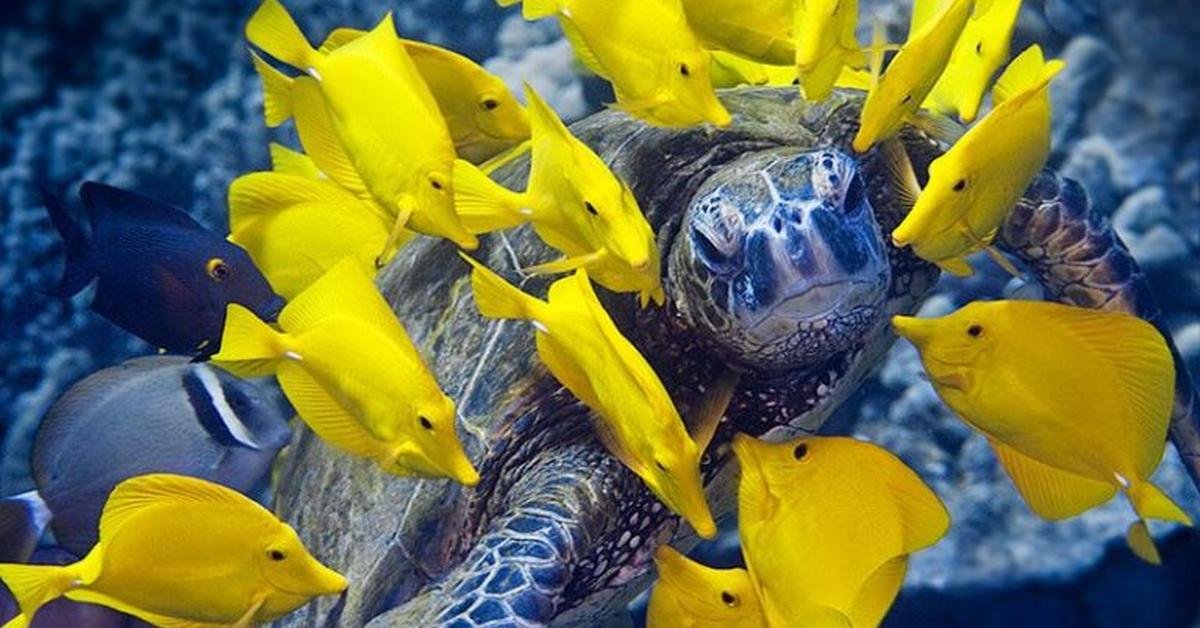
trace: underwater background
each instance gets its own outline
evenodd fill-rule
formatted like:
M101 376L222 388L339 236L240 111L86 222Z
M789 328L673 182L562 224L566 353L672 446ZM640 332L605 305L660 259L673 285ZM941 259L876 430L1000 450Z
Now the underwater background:
M82 180L98 180L184 207L208 227L225 231L226 187L238 174L268 168L267 144L272 140L298 145L290 126L268 131L262 123L261 85L250 64L241 30L257 3L247 0L70 0L7 2L0 14L0 438L0 496L29 490L28 450L39 419L68 386L96 370L154 350L83 307L44 295L61 276L62 246L41 205L37 183L70 196ZM1064 523L1047 523L1029 513L979 435L951 417L924 380L912 345L899 342L877 374L825 430L865 437L892 450L921 474L947 503L956 524L937 546L914 557L905 587L885 626L1200 626L1200 532L1156 526L1165 565L1147 567L1125 549L1122 538L1128 520L1127 505L1119 500ZM1148 276L1169 327L1193 374L1200 373L1200 56L1193 53L1200 34L1195 2L1170 0L1025 0L1013 50L1035 41L1069 65L1052 87L1055 119L1051 166L1083 183L1098 210L1108 215ZM518 92L526 79L569 121L596 111L613 98L604 83L581 74L555 22L525 23L516 11L503 11L491 0L288 0L288 5L304 30L315 38L340 25L368 26L393 9L400 34L447 46L482 62ZM944 314L973 299L1032 292L991 264L972 279L944 279L922 313ZM1192 513L1200 511L1200 500L1170 449L1155 481ZM862 16L883 18L897 40L907 25L908 1L862 0ZM714 564L730 562L737 552L719 542L705 548Z

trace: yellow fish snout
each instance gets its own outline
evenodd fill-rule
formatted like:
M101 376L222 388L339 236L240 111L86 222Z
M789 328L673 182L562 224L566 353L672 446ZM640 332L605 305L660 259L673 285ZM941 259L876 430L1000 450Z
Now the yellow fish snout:
M900 336L915 344L919 349L927 345L936 334L938 325L935 320L896 315L892 319L892 325L895 332Z
M314 573L317 591L317 595L332 595L339 594L348 588L348 580L341 574L325 566L314 560Z

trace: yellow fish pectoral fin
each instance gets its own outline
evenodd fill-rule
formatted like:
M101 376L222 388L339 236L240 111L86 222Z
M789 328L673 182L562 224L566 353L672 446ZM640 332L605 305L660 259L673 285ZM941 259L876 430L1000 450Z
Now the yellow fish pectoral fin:
M890 183L906 213L915 205L922 191L906 148L902 140L898 136L885 141L882 147Z
M953 275L959 277L968 277L973 275L974 271L970 264L963 258L950 258L952 259L939 260L934 262L940 269Z
M358 457L379 461L385 454L386 445L372 438L369 432L312 377L298 364L288 363L281 368L278 375L280 385L299 416L322 440L336 448Z
M1018 268L998 249L994 246L989 244L982 248L993 261L1014 278L1023 280L1024 276Z
M720 421L731 402L741 378L741 374L731 370L727 370L711 383L695 410L689 423L691 436L696 443L698 452L702 455L711 441L719 425Z
M375 265L376 269L382 268L384 260L389 259L389 252L396 248L401 239L407 231L406 227L414 212L413 203L404 201L397 204L399 211L389 232L388 237L383 246L376 256Z
M134 616L155 626L166 628L226 628L227 624L206 623L184 620L157 614L138 608L125 602L101 593L87 589L76 589L69 592L64 596L73 601L104 606Z
M1116 488L1113 484L1088 478L1052 467L1018 452L1014 449L994 439L988 438L999 460L1014 483L1018 491L1034 513L1048 520L1059 520L1072 517L1110 500L1116 493Z
M265 595L257 598L240 618L232 624L232 628L249 628L253 625L255 616L265 603L266 599Z
M924 110L920 110L906 117L906 121L935 140L947 145L954 145L966 132L965 127L952 119L946 116Z
M902 585L908 565L908 554L904 554L887 561L868 577L855 597L850 610L850 615L854 626L862 627L879 626L893 603Z
M577 58L588 70L607 80L610 76L586 40L581 30L575 24L571 18L565 15L561 15L559 21L564 34L574 50Z
M1145 522L1140 519L1130 525L1126 534L1126 542L1133 553L1142 560L1153 565L1161 565L1161 557Z
M295 80L293 90L295 123L302 145L319 169L340 185L361 198L369 197L368 189L352 162L335 130L319 86L315 80L309 77L300 77Z
M273 170L277 172L299 176L312 179L325 180L324 175L309 156L272 141L269 146L269 152Z
M326 55L367 34L367 31L345 27L334 29L319 47L319 52Z
M525 268L525 272L536 275L566 273L594 264L602 260L606 255L606 250L600 250L576 256L563 257L559 259Z

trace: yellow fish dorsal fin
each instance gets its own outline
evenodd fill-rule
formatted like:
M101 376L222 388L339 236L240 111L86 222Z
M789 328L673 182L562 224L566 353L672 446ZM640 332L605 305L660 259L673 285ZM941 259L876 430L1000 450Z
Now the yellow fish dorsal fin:
M316 81L308 76L295 79L293 90L294 98L294 114L297 129L302 145L319 169L340 185L361 198L368 198L370 193L335 131L320 88Z
M868 577L856 595L850 609L850 616L855 627L879 626L890 608L899 592L906 574L909 555L903 554L887 561Z
M99 605L132 615L152 625L162 628L228 628L228 624L205 623L179 619L158 614L139 608L128 603L100 592L84 588L72 590L66 593L64 597L77 602Z
M572 137L569 130L554 111L541 97L531 85L525 82L524 89L533 129L533 137L539 137L546 133L549 133L563 139Z
M99 539L104 540L119 532L120 528L133 517L150 509L187 503L236 508L249 514L273 519L271 514L255 502L233 490L217 484L191 477L168 474L147 474L123 481L111 493L104 507L99 524Z
M1077 515L1093 507L1108 501L1116 494L1116 488L1113 484L1099 481L1063 471L1022 454L995 439L988 438L999 460L1012 480L1018 491L1034 513L1048 520L1061 520Z
M906 211L911 209L916 203L922 191L903 141L896 136L884 142L883 148L889 180L902 206Z
M727 370L711 383L692 414L689 432L696 444L698 452L702 455L710 443L728 407L732 400L742 376L735 371Z
M294 150L272 141L269 145L269 153L273 171L309 178L323 180L327 179L310 157L298 151Z
M1161 557L1145 522L1139 519L1130 524L1126 534L1126 542L1133 553L1142 560L1153 565L1161 565Z
M755 52L760 56L768 55L773 51L792 50L794 46L786 24L780 23L765 12L749 4L743 4L735 11L728 11L720 17L720 25L730 33L730 38L737 40L741 49ZM773 31L770 26L777 26Z
M347 257L336 264L316 281L285 306L279 317L281 327L298 332L313 328L324 320L333 316L348 318L359 321L396 342L403 348L410 348L412 344L393 311L377 289L369 273L356 258Z
M993 100L996 106L1008 101L1023 97L1029 97L1043 89L1066 66L1062 60L1045 61L1040 45L1033 44L1011 62L997 80L993 90Z
M373 438L353 414L348 411L311 376L304 369L301 363L285 362L280 368L277 376L280 384L299 417L324 441L335 447L355 456L378 461L386 456L387 444Z
M915 0L913 4L908 34L908 38L910 39L925 26L933 21L949 5L952 0Z
M360 38L367 34L365 30L343 27L334 30L329 34L319 48L320 53L327 55L351 42Z
M361 201L353 195L330 182L277 172L255 172L240 177L231 183L228 194L230 230L237 233L250 222L264 215L269 215L300 203L325 203L330 205L330 211L341 211L350 206L358 205Z
M589 70L598 76L610 81L610 76L588 43L582 32L568 15L561 15L559 21L565 36L571 45L579 61Z

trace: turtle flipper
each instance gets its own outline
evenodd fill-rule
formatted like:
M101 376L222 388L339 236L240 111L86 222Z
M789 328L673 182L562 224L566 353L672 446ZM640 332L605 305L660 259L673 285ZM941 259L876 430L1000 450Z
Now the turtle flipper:
M1130 313L1153 323L1162 331L1175 357L1176 379L1176 398L1169 437L1179 452L1194 483L1200 488L1200 407L1187 370L1161 320L1160 311L1152 296L1145 275L1106 219L1092 209L1085 191L1079 183L1046 170L1034 181L999 232L996 244L1015 256L1032 272L1056 300L1077 306Z

